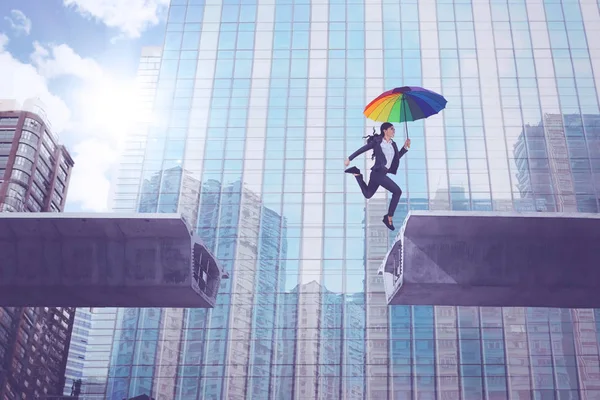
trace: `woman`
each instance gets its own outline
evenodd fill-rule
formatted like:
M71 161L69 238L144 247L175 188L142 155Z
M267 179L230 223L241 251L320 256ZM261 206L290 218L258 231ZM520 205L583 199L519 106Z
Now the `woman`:
M410 146L410 139L406 140L402 149L398 150L396 144L393 140L395 133L395 128L390 122L384 122L380 128L380 135L374 134L368 137L367 144L356 151L345 160L345 165L347 168L351 161L359 155L369 150L373 150L372 158L376 160L371 170L370 180L367 186L360 171L357 167L351 167L345 170L346 173L351 173L355 176L364 196L368 199L372 197L380 186L391 192L392 196L387 214L383 216L383 223L391 230L395 229L392 219L402 192L398 185L386 174L396 174L399 164L399 160L408 150Z

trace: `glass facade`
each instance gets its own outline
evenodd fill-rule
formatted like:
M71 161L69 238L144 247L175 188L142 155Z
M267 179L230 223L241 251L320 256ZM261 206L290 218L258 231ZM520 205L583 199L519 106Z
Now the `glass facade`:
M365 104L385 90L404 85L422 86L445 95L449 106L439 115L409 125L412 146L395 179L404 192L395 217L397 226L410 209L598 212L600 189L600 117L597 88L600 83L600 11L596 0L172 0L155 94L154 121L144 146L141 180L127 190L137 195L138 212L182 212L229 273L214 309L119 309L108 370L107 399L119 399L144 393L168 399L600 399L600 310L415 306L387 306L377 269L395 237L380 221L389 201L383 189L366 202L352 177L343 173L343 160L364 142L362 138L375 124L361 115ZM363 171L371 164L369 156L356 160ZM405 140L399 128L397 142Z
M77 308L75 314L71 336L65 374L65 382L63 394L70 395L73 393L78 381L82 379L88 343L89 332L91 328L91 323L92 309L88 308Z

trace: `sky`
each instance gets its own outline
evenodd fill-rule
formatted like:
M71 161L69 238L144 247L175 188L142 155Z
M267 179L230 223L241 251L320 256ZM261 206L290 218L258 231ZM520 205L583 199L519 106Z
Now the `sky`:
M16 99L22 104L27 98L38 98L42 101L53 131L67 148L75 162L68 193L66 211L74 212L83 211L96 212L107 211L111 179L114 175L119 152L118 147L126 136L128 124L132 124L135 113L123 113L124 109L135 103L136 92L134 82L142 46L162 46L169 0L0 0L0 6L0 89L0 99Z

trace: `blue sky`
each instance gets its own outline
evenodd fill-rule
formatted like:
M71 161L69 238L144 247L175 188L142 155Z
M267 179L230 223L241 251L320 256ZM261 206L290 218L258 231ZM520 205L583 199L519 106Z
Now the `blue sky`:
M43 102L54 131L68 148L76 163L69 190L67 211L106 211L110 181L118 154L118 145L126 133L113 130L104 117L117 107L110 99L131 99L135 94L132 89L142 46L162 46L165 19L169 0L3 0L0 4L0 63L0 77L12 76L11 80L0 80L0 99L15 99L22 103L26 98L39 97Z

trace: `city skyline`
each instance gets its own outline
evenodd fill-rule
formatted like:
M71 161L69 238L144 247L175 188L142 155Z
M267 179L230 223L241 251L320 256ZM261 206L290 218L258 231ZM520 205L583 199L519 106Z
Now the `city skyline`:
M600 396L600 309L499 307L387 306L383 278L376 272L397 235L380 223L390 197L382 190L366 201L350 175L344 174L343 159L365 143L363 136L381 123L364 119L363 107L386 89L418 85L442 94L449 103L437 116L407 124L411 147L393 179L404 191L393 219L397 228L410 210L600 212L600 49L593 39L600 33L600 5L594 0L461 0L347 0L272 0L156 0L134 3L133 10L76 0L56 1L56 26L40 17L32 0L25 1L22 11L9 5L0 35L0 72L18 71L29 94L32 84L48 107L47 114L76 155L75 165L83 165L72 181L74 209L97 210L109 207L115 212L179 212L222 264L230 278L222 281L215 309L147 308L113 308L92 310L81 391L91 399L121 399L146 393L156 398L193 399L457 399L592 399ZM5 83L0 85L0 97L20 99L23 95ZM373 162L368 154L354 160L366 177ZM396 124L398 144L405 140L404 124Z
M408 125L412 145L394 179L404 191L394 219L400 222L410 209L501 211L535 210L531 195L568 210L598 212L595 159L599 158L595 115L599 114L595 76L592 70L599 57L585 39L600 20L588 2L534 3L515 0L509 3L428 1L328 3L305 2L207 3L181 2L170 6L153 111L158 118L149 130L138 191L139 212L198 210L197 231L232 275L222 286L217 309L200 314L187 310L139 310L116 318L128 327L116 331L124 335L149 335L144 324L153 329L147 349L134 349L125 339L111 355L122 361L109 369L107 396L116 398L142 389L179 398L262 398L311 399L338 398L419 398L493 399L571 396L592 398L599 389L593 383L599 369L597 310L412 306L387 306L381 277L376 272L395 236L379 223L389 200L382 190L365 203L351 178L342 175L344 158L363 144L363 135L379 124L364 120L362 109L371 99L393 86L419 85L443 94L449 104L439 115ZM285 281L275 294L259 290L260 265L248 246L266 236L254 228L255 195L245 195L241 183L261 198L265 206L287 219ZM292 320L278 320L271 333L264 329L263 300L277 313L285 309ZM515 153L514 148L531 129L540 140L525 137L540 153ZM160 350L177 345L184 355L192 345L196 356L189 361ZM154 365L152 375L138 365L137 355ZM356 160L362 172L373 164L369 157ZM530 167L529 161L546 158L548 167ZM546 187L533 181L543 173ZM184 186L185 171L195 178ZM405 139L399 125L397 141ZM264 272L276 277L274 266ZM248 218L237 217L246 208Z

